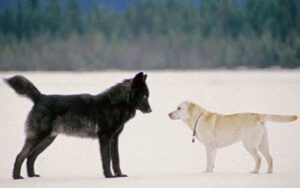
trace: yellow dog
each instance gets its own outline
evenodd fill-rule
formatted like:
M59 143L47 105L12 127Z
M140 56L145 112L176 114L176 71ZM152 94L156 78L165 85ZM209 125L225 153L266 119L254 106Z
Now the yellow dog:
M265 121L282 122L288 122L296 120L298 116L292 115L271 115L252 113L240 113L229 115L224 115L210 112L196 104L191 102L182 102L177 108L177 109L169 114L170 118L174 120L181 119L194 131L193 135L205 146L207 155L207 167L205 172L211 172L213 171L216 152L217 148L225 147L234 143L241 141L246 149L253 157L255 161L255 168L251 173L258 173L260 168L261 158L258 151L264 156L268 164L268 173L272 173L273 169L273 161L269 151L269 147L267 131L264 125Z

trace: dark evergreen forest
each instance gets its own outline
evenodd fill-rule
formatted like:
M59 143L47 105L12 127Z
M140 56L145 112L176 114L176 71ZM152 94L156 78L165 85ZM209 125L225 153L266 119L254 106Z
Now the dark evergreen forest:
M95 1L90 1L89 8L83 9L77 0L65 0L63 4L58 0L11 0L11 8L1 8L0 13L0 70L91 70L114 69L202 69L247 67L248 68L265 68L272 67L295 68L300 66L300 14L298 0L209 0L194 1L184 0L137 0L127 4L125 9L117 10L110 9Z

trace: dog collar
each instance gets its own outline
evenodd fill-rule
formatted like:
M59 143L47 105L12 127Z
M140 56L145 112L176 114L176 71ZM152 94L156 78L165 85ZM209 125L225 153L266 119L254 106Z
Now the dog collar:
M202 114L200 115L199 116L194 126L192 138L192 143L196 142L195 141L196 131L196 127L200 118L201 118Z

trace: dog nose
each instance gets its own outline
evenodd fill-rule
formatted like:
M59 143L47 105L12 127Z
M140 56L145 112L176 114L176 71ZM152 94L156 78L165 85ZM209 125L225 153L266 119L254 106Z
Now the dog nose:
M150 106L147 108L148 109L143 112L145 113L151 113L152 111L151 107Z
M171 118L172 118L172 114L170 113L167 115Z

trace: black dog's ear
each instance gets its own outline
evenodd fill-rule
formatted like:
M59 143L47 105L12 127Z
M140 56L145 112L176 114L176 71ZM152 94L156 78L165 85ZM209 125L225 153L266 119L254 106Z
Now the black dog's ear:
M145 82L147 78L147 74L144 74L144 80Z
M133 82L136 83L141 83L145 81L143 72L139 72L138 75L137 73L133 79Z

